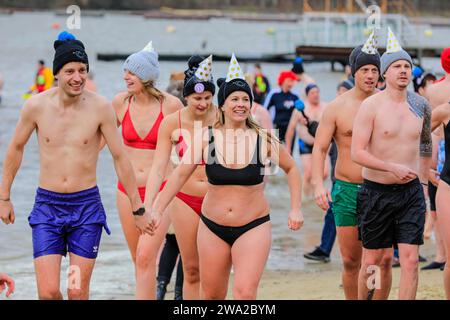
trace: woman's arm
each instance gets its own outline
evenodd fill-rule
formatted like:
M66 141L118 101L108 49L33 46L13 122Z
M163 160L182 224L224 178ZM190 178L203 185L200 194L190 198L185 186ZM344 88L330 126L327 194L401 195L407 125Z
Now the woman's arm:
M158 228L163 213L169 204L189 178L197 167L201 162L203 157L203 151L207 146L207 138L205 143L203 139L205 133L207 129L203 127L203 130L194 136L194 140L190 147L186 151L186 152L177 168L170 175L164 188L157 196L151 207L152 222L151 224L153 232Z
M291 201L291 208L288 219L288 227L292 230L297 230L301 228L304 222L303 215L301 211L302 193L302 187L300 171L296 165L295 161L289 153L286 147L276 142L272 142L270 149L270 158L273 163L277 165L286 173L287 177Z

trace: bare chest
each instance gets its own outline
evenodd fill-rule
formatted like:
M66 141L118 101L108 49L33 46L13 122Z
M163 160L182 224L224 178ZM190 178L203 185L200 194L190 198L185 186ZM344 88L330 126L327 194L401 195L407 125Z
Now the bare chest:
M96 117L88 114L83 114L75 112L65 112L67 113L49 114L45 114L39 119L37 124L38 130L37 129L39 143L43 146L52 147L88 147L94 144L98 144L100 137L99 122Z
M354 120L358 111L358 106L343 106L341 110L340 109L336 121L336 126L335 139L339 141L349 141L350 144L353 134L353 128Z
M384 109L378 112L374 121L374 126L373 135L384 140L398 139L402 141L411 141L418 140L422 131L423 119L414 114L409 108L405 107L400 110Z

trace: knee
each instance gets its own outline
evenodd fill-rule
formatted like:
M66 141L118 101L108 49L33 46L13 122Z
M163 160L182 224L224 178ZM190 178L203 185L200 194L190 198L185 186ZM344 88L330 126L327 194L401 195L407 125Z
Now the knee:
M359 272L361 266L361 262L360 259L357 258L352 256L347 256L349 257L343 257L343 266L345 271L348 272Z
M385 255L381 260L380 265L379 265L382 270L390 270L392 266L393 261L393 257L392 254L388 254L390 255Z
M199 266L197 265L183 265L183 273L184 281L188 283L197 283L200 281Z
M147 250L140 250L138 249L136 253L135 260L136 269L139 270L145 270L153 268L156 268L156 259L155 254Z
M361 266L361 272L362 272L368 276L372 273L374 268L380 268L382 259L380 258L371 258L367 259L367 257L363 262Z
M225 300L227 293L227 291L225 290L211 290L205 289L203 286L202 295L202 299L205 300Z
M304 180L310 180L312 176L311 174L311 170L309 169L304 168L306 169L303 172L303 176Z
M60 288L55 287L53 288L49 288L42 290L39 291L39 299L42 300L58 300L62 299L62 295L59 289Z
M418 261L418 256L414 254L410 254L403 257L400 254L400 263L401 269L403 269L409 271L417 271L419 262Z
M248 285L236 285L233 289L233 293L234 299L239 300L255 300L256 298L256 289L254 286Z
M68 299L71 300L87 300L88 298L88 294L86 290L78 289L68 289Z

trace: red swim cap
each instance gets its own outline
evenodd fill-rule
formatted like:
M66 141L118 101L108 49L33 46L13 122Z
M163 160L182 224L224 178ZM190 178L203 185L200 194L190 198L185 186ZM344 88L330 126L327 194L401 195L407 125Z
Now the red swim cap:
M290 70L286 71L283 71L279 74L278 79L278 85L281 86L284 82L287 79L291 79L296 81L300 80L299 79L295 73Z
M441 56L441 63L443 68L446 73L450 73L450 47L443 49Z

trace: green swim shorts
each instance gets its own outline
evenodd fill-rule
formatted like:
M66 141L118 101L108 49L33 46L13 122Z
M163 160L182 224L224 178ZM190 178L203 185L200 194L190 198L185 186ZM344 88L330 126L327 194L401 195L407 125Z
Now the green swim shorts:
M336 179L333 187L332 194L332 198L333 202L332 209L335 219L336 227L352 226L358 226L357 217L357 193L361 186L361 184L352 183L343 181Z

